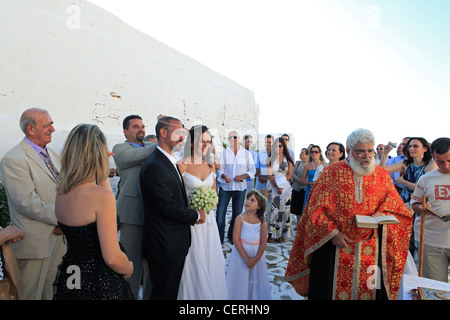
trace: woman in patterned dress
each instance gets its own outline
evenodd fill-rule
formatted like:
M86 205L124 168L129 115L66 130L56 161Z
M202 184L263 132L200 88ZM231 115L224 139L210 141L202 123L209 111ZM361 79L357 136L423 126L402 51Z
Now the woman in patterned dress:
M290 216L291 192L291 186L289 181L292 177L294 164L283 138L276 138L273 144L270 157L267 158L268 178L269 180L267 189L272 191L269 197L268 214L269 232L269 242L283 242L292 235L292 228Z

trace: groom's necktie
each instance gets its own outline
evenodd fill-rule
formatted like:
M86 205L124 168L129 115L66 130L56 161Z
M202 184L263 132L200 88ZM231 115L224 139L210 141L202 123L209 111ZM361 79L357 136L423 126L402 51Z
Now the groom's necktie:
M46 152L44 148L41 152L44 158L44 160L47 166L51 173L58 182L59 182L59 173L58 171L52 162L49 156Z
M183 181L182 175L181 174L181 170L180 172L179 168L177 164L175 164L175 167L178 174L178 176L181 182Z
M187 200L187 195L185 186L184 181L182 177L181 171L179 169L177 165L176 168L179 176L181 185L183 190L183 195L187 203L188 198Z
M177 165L176 168L180 181L181 185L182 183L183 188L185 188L184 183L181 172L178 167Z

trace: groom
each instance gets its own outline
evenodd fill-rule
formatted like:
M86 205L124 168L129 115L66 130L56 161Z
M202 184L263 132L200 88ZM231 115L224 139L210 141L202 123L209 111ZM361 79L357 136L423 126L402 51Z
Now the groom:
M144 207L143 240L143 258L147 260L149 264L150 277L153 285L151 299L163 299L176 300L185 258L188 252L191 242L190 225L197 223L203 223L207 217L204 211L189 209L186 192L182 178L176 165L176 160L171 154L181 148L186 131L178 119L170 117L163 117L158 120L155 130L158 142L158 146L153 153L144 163L141 170L140 181Z

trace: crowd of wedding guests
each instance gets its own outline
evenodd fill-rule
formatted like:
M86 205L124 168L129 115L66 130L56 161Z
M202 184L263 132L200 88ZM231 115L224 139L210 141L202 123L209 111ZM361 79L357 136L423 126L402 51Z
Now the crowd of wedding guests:
M255 138L247 134L242 137L234 130L227 133L227 146L219 155L214 146L214 139L206 125L186 128L178 118L160 115L153 136L147 136L144 121L139 115L131 115L123 119L124 142L117 144L109 151L105 135L96 125L80 124L71 130L59 155L49 147L55 128L50 114L44 109L33 108L23 111L19 125L26 137L6 154L1 161L1 178L7 194L12 226L0 230L0 299L201 299L271 300L265 255L266 243L283 243L294 235L315 184L326 167L342 162L349 156L343 144L332 140L324 150L317 144L302 147L297 160L287 135L264 135L264 148L257 151L253 144ZM379 166L387 169L402 200L416 215L425 210L421 205L422 194L429 198L428 205L445 216L450 214L450 146L448 138L440 138L431 144L423 137L405 137L396 148L397 155L391 156L395 143L380 144L369 152ZM450 225L440 220L427 220L425 243L424 277L447 282L450 257ZM209 212L189 206L189 194L198 186L207 186L217 191L218 206ZM417 218L411 236L409 252L417 259L418 242ZM227 266L222 251L227 226L227 237L233 248ZM232 210L231 221L225 219L230 199ZM116 176L119 184L111 186L110 178ZM109 157L114 159L115 169L109 166ZM429 195L436 189L436 196Z

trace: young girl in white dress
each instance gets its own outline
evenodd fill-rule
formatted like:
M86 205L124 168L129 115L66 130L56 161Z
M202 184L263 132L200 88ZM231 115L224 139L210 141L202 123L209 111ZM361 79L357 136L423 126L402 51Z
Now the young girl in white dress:
M268 277L265 251L267 240L268 225L264 217L266 203L266 199L257 189L253 189L246 195L245 208L245 212L238 216L234 225L233 238L234 245L232 251L229 261L227 272L228 298L234 300L272 300L270 283Z
M184 266L178 294L178 300L223 300L227 299L227 293L225 271L226 265L218 230L214 210L210 210L205 223L191 226L191 245ZM208 186L215 189L215 167L210 154L211 136L206 126L199 125L191 128L185 145L183 160L177 164L184 181L188 197L195 187L202 186Z

